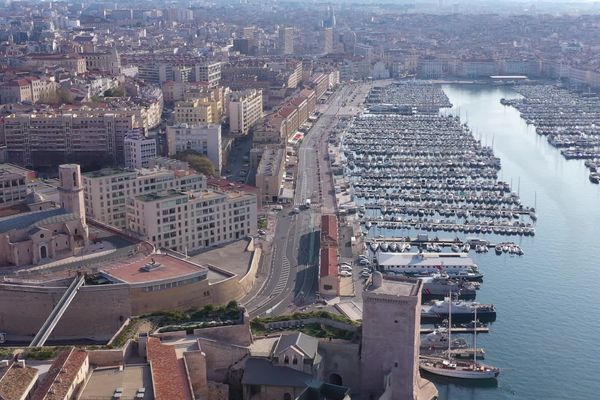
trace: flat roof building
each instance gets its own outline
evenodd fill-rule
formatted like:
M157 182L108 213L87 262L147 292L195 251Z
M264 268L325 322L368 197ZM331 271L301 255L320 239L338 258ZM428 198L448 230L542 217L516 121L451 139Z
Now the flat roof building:
M262 119L263 115L263 94L261 89L248 89L241 91L232 93L230 97L228 105L230 125L230 129L232 133L244 135L248 134L250 128Z
M192 150L208 157L212 163L216 172L220 175L223 163L221 126L220 124L210 124L190 125L184 123L173 126L168 126L166 133L168 153L170 156L188 150Z
M220 192L209 190L205 190L186 193L174 190L160 192L138 196L128 201L127 210L127 228L142 238L151 242L158 247L170 249L183 253L192 252L208 247L255 235L257 230L257 202L256 195L243 192Z
M187 191L198 190L206 188L206 181L205 176L190 170L174 170L165 168L139 169L133 171L121 169L109 168L83 174L84 194L87 214L95 220L121 229L126 227L126 200L136 196L170 189Z

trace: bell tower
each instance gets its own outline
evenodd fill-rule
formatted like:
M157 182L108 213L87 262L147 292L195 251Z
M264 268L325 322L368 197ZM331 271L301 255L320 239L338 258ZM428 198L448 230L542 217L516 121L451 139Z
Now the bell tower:
M63 164L59 166L59 178L60 182L59 191L60 206L73 214L78 215L83 226L86 227L86 222L84 198L84 189L82 182L80 167L78 164Z

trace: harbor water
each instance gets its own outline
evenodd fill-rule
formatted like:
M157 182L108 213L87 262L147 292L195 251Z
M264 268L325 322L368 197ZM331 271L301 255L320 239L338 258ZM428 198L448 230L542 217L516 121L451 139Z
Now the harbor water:
M485 254L471 254L486 277L477 296L478 302L495 304L499 318L491 327L491 333L478 335L478 345L486 348L486 362L503 369L496 385L466 385L434 378L442 399L454 400L475 399L479 400L514 399L600 399L600 273L600 187L589 182L583 161L568 161L521 119L517 110L500 104L500 99L520 96L508 87L466 85L441 85L454 107L449 112L460 115L483 144L493 145L494 154L503 161L499 179L512 183L513 191L518 191L523 204L537 207L536 236L511 239L523 247L525 256L497 256L492 252ZM438 236L452 238L452 234L440 232Z

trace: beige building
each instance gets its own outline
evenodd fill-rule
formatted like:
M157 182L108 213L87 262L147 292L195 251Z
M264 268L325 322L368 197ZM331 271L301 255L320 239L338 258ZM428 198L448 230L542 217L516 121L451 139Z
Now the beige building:
M208 102L203 101L200 99L193 99L195 100L181 101L177 102L174 111L174 118L176 123L185 123L191 125L206 124L215 123L213 116L212 105Z
M75 255L88 244L88 228L86 223L83 190L79 165L73 164L67 164L59 166L59 177L60 181L59 194L60 208L48 208L45 204L43 209L19 214L0 220L0 266L18 266L42 263ZM44 203L43 198L37 198L38 203Z
M181 191L169 190L163 192L144 195L133 198L127 203L127 228L142 238L151 242L157 247L170 249L182 252L193 252L208 247L232 241L257 234L257 200L255 195L244 192L222 192L207 190L186 193Z
M204 124L191 126L187 124L180 124L167 127L166 136L168 152L170 156L186 150L193 150L208 157L212 163L217 173L221 173L223 161L221 134L221 124Z
M26 56L25 63L26 65L36 67L56 67L54 66L62 67L71 72L77 74L82 74L86 72L86 58L79 54L31 54Z
M363 315L361 357L361 383L363 395L371 398L413 400L429 400L437 397L437 391L432 383L420 377L419 368L419 347L421 300L421 282L413 283L385 280L380 272L375 272L370 283L363 292ZM391 336L395 340L388 340Z
M206 180L204 176L188 170L184 170L161 168L152 169L140 169L133 171L118 169L104 169L87 173L83 177L83 182L85 189L84 197L86 206L87 214L94 219L103 223L122 229L126 227L126 201L137 196L167 190L195 191L206 187Z
M325 54L329 54L333 52L333 28L328 27L330 28L324 28L323 33L323 53Z
M279 46L280 54L285 55L294 54L294 27L280 27L279 30Z
M230 97L228 105L229 112L230 130L233 133L244 135L248 134L250 128L262 119L263 115L263 101L262 90L258 89L248 89L240 92L233 92Z
M268 203L277 201L282 183L285 170L285 149L281 147L273 147L269 146L264 149L256 171L256 176L255 178L256 186L260 191L263 201Z

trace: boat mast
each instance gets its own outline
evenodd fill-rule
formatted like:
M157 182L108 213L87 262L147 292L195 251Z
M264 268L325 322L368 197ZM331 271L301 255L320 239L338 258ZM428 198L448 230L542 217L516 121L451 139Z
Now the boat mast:
M452 293L451 290L449 294L448 313L448 358L452 358L451 347L451 332L452 322L451 311L452 297Z
M474 354L473 359L474 365L477 366L477 306L475 306L474 319L474 323L473 330L474 334L473 341L473 345L474 349L473 350Z

